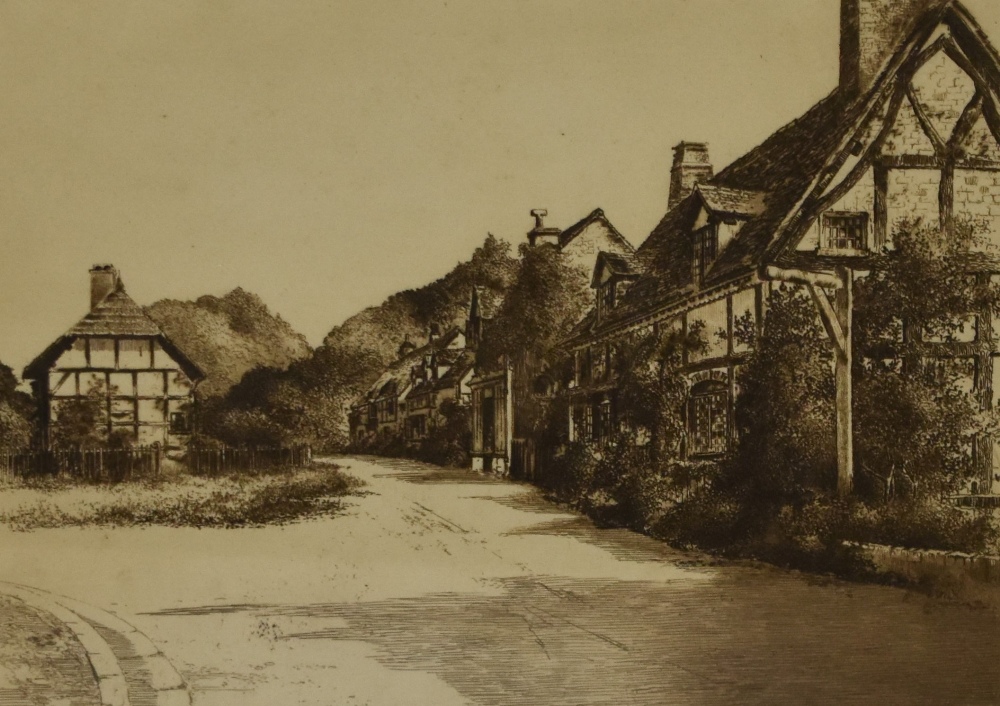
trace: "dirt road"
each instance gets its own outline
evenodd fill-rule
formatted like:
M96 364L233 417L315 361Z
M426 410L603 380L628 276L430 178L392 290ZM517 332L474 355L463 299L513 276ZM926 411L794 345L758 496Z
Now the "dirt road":
M346 458L340 462L368 482L367 495L353 499L346 515L283 527L238 530L150 529L64 529L17 533L0 529L0 578L54 591L114 611L151 637L189 681L197 706L296 704L446 705L861 704L1000 704L1000 621L993 614L891 588L845 584L772 570L709 563L624 531L595 529L588 521L546 504L531 487L405 462Z

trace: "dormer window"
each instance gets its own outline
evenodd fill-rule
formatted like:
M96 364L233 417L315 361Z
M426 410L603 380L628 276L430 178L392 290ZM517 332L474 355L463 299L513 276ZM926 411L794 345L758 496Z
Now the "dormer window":
M718 228L717 224L710 224L694 232L695 274L697 283L703 283L708 270L717 257L719 247Z
M821 231L820 250L833 253L846 254L864 252L867 248L869 224L868 214L863 212L828 212L823 214Z
M607 311L611 310L615 305L616 284L614 281L610 281L601 286L601 295L603 307Z
M601 320L615 307L617 296L615 279L602 283L597 290L597 307L598 319Z
M595 293L595 308L597 321L602 321L605 316L619 305L625 296L630 284L639 278L640 272L638 260L633 253L614 253L602 251L598 255L591 283Z

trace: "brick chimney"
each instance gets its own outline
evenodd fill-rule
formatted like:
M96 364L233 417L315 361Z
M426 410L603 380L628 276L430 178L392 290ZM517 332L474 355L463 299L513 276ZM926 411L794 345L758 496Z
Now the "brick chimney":
M841 0L841 36L840 87L851 99L867 92L874 86L886 63L900 45L915 28L918 21L930 11L942 8L952 0Z
M689 196L697 185L710 179L714 174L713 168L709 156L707 143L687 142L682 142L674 148L674 154L668 203L668 210L672 210L679 203Z
M528 232L529 246L534 247L537 245L546 243L558 246L561 233L559 228L545 226L544 221L548 214L547 209L532 209L531 214L535 220L535 226L532 230Z
M118 285L119 277L117 270L111 265L95 265L90 270L90 277L91 281L90 292L90 307L93 311L105 298L116 290Z
M439 323L430 323L428 331L428 343L431 343L441 336L441 329Z

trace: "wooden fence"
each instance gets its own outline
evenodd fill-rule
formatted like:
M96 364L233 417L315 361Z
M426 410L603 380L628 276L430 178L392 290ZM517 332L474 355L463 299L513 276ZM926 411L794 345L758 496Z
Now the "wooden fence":
M127 448L50 449L46 450L32 449L0 449L0 477L12 478L64 475L94 481L118 482L143 477L157 476L161 471L162 448L158 445Z
M215 475L220 473L265 470L278 467L299 467L307 465L312 459L311 447L307 445L288 447L243 448L229 447L200 447L192 445L188 448L187 465L192 474Z

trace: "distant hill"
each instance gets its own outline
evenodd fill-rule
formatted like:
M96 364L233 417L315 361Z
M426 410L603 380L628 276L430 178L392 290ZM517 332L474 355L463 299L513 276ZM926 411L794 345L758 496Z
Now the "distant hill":
M203 296L193 302L168 299L157 301L145 310L177 345L206 372L207 377L199 389L208 396L223 395L250 370L261 367L284 369L294 362L309 357L312 352L305 338L278 315L272 313L257 295L238 288L221 297Z

